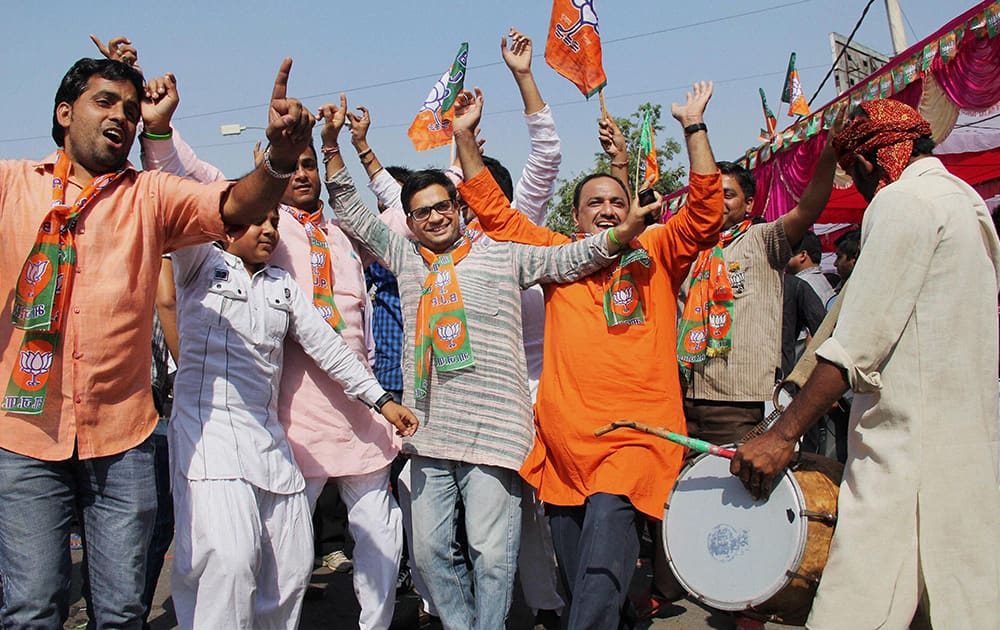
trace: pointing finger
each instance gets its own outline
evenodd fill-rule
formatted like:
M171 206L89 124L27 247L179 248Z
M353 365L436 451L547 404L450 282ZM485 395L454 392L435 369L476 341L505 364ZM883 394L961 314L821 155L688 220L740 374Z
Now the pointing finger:
M276 77L271 97L272 101L285 99L287 92L287 85L291 67L292 67L292 59L288 57L283 60Z

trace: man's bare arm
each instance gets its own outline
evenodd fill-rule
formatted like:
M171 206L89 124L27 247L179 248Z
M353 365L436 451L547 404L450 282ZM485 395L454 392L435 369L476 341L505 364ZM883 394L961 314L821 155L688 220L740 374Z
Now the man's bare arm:
M812 374L800 392L769 431L739 447L731 463L730 472L739 477L756 500L769 496L775 477L781 474L793 457L795 446L801 436L844 394L849 385L846 374L839 366L820 358Z
M817 162L813 175L802 194L798 204L782 218L787 239L793 248L799 244L806 231L816 222L827 204L832 191L837 162L832 140L843 128L846 118L847 108L845 108L828 131L827 140Z
M713 82L700 81L694 84L692 91L687 93L685 104L672 103L671 108L672 115L684 130L694 125L704 124L704 111L712 95L714 86ZM701 130L691 133L685 132L685 141L689 158L691 172L706 175L714 173L718 170L714 156L708 138L707 130Z

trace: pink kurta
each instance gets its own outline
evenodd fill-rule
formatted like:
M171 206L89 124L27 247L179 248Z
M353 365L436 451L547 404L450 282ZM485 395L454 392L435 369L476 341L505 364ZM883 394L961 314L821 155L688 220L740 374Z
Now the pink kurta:
M296 342L289 340L286 345L278 408L279 420L285 429L296 460L305 478L334 477L367 473L386 467L398 453L400 442L393 427L380 416L361 403L347 398L342 388L324 373ZM361 260L351 242L334 223L324 220L321 226L327 237L333 273L334 300L346 326L341 335L365 365L369 366L364 311L368 307ZM280 223L280 242L269 262L288 271L308 297L313 293L310 259L310 245L304 228L288 213L282 211Z

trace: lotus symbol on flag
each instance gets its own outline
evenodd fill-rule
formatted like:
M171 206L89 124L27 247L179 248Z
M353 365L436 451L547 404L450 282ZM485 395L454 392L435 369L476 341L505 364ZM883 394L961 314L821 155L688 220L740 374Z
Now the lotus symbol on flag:
M451 273L450 269L445 271L441 271L437 273L437 276L434 284L440 289L440 293L444 294L446 291L445 286L451 283Z
M46 352L28 350L20 352L20 368L25 372L33 376L26 383L27 386L36 386L40 385L37 379L38 375L47 373L51 366L53 355L52 351Z
M325 263L325 254L321 252L311 252L310 255L311 266L314 268L322 267Z
M614 303L624 307L631 303L634 295L634 288L630 286L625 288L614 290L612 296Z
M325 319L329 319L333 314L333 310L330 306L326 305L320 305L316 307L321 316Z
M438 131L450 126L450 121L441 119L441 108L443 103L451 93L451 89L447 84L448 78L447 74L437 81L431 90L418 115L424 111L430 112L434 118L434 122L428 125L428 131Z
M568 28L563 28L560 24L556 24L556 35L571 49L575 52L579 52L580 44L571 37L586 26L592 26L595 32L599 34L598 25L598 18L594 5L594 0L572 0L573 6L577 8L579 12L579 16L576 22Z
M455 322L449 324L441 325L436 327L438 335L442 340L449 343L449 349L453 349L455 346L454 340L458 338L461 333L462 322Z
M28 260L25 272L26 280L29 284L35 285L42 278L49 265L50 260L45 259L32 261Z

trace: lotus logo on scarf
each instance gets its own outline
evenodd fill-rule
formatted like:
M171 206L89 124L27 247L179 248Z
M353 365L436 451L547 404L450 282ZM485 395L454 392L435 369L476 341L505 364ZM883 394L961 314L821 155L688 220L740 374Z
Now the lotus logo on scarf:
M311 252L310 255L311 266L314 268L320 268L324 266L326 258L324 253L320 252Z
M48 373L52 363L53 355L51 351L46 352L30 350L20 351L20 368L26 373L30 374L31 378L25 383L25 387L37 387L43 384L36 379L39 375Z
M29 261L27 262L26 273L26 279L29 284L35 285L41 280L50 263L49 259L41 259L43 260Z
M325 321L333 316L333 310L330 306L326 305L319 305L315 307Z
M622 316L627 316L635 310L635 288L630 283L626 286L618 288L613 291L611 296L613 302L616 307L615 312Z
M452 271L448 270L437 272L437 276L434 284L438 287L441 294L446 293L446 286L451 283L451 272Z
M462 325L460 321L456 321L452 323L437 326L436 329L438 335L441 340L449 343L448 348L451 349L455 348L454 340L460 337L462 330Z
M30 303L38 295L44 292L49 283L52 272L57 270L47 257L40 253L36 253L25 261L23 272L18 279L17 290L20 299Z
M707 336L705 330L701 327L690 330L684 341L685 348L689 353L694 354L702 351L707 346Z
M723 311L724 312L709 313L708 320L711 336L716 339L723 337L728 329L729 325L729 318L727 312Z

